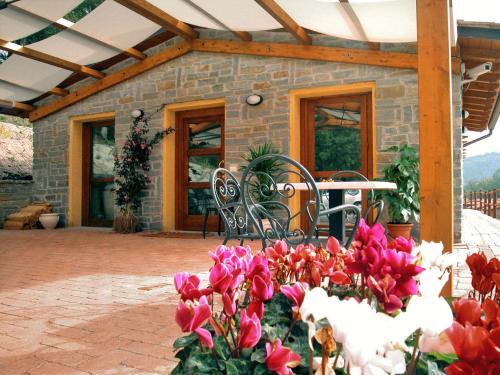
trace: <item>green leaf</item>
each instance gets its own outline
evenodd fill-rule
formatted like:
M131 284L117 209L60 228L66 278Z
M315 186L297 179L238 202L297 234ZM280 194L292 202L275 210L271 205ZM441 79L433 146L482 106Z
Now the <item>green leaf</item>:
M251 361L261 363L265 363L266 353L264 349L262 348L260 349L258 349L252 353L251 357Z
M193 351L185 363L186 369L188 373L206 373L204 374L212 373L216 374L220 372L219 368L218 368L216 363L212 356L210 352L205 352Z
M428 375L446 375L441 371L440 371L438 366L435 362L429 361L427 361L428 371Z
M173 345L174 348L177 349L185 347L190 345L194 343L197 339L197 338L196 334L192 333L190 335L181 337L176 340L175 341Z
M272 374L267 368L264 364L260 364L256 366L254 370L253 375L265 375Z
M427 353L427 356L434 357L436 360L444 362L448 364L450 364L456 361L457 361L458 358L456 354L452 353L445 353L434 352L430 353Z
M233 358L225 363L226 369L226 375L239 375L239 372L237 367L234 363L234 362Z

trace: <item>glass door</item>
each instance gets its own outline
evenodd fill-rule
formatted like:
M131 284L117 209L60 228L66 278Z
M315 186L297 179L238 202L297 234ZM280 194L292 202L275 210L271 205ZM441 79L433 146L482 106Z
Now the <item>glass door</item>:
M222 164L224 152L224 107L178 112L176 118L177 168L176 173L177 180L176 193L176 228L182 230L192 230L197 231L201 230L204 216L206 210L215 207L211 194L209 182L212 171ZM208 230L215 230L217 223L217 215L215 210L209 210L209 216L207 226Z
M361 94L362 95L337 96L307 99L303 99L301 103L301 162L311 173L314 178L318 181L329 179L335 172L348 170L360 172L369 178L373 178L373 172L370 167L373 148L371 125L371 99L369 95ZM345 191L344 199L346 203L357 204L361 205L366 199L359 190ZM322 216L320 226L326 227L328 223L328 218ZM324 192L324 203L328 205L328 192Z
M105 122L93 123L84 124L83 133L83 180L82 223L86 226L112 227L114 215L114 173L113 169L114 165L115 135L114 122L109 121Z

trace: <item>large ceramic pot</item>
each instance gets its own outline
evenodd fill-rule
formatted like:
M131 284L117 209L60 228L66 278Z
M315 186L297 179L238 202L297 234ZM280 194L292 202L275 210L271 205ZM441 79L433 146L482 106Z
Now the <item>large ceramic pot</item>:
M48 213L46 214L42 214L39 216L39 220L42 225L44 229L51 230L55 229L59 221L59 214L55 213Z
M401 224L389 223L387 224L389 235L393 239L398 238L396 237L401 236L407 239L411 239L411 231L413 227L413 223L407 223Z

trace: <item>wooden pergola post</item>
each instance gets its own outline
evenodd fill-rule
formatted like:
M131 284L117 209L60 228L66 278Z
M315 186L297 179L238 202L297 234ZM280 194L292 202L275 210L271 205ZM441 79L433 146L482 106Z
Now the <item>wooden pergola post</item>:
M451 68L449 8L449 0L417 0L418 72L419 100L419 126L421 213L421 239L429 241L442 241L446 252L452 251L453 241L453 166ZM451 274L450 281L443 291L443 295L451 295Z

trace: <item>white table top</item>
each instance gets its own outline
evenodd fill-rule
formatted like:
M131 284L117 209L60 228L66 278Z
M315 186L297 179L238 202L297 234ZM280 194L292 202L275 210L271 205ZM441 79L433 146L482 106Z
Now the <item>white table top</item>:
M383 181L327 181L325 182L317 182L316 184L319 190L393 190L397 189L397 185L395 183ZM283 190L286 185L291 185L297 190L308 190L308 187L306 183L278 183L277 186L279 190Z

